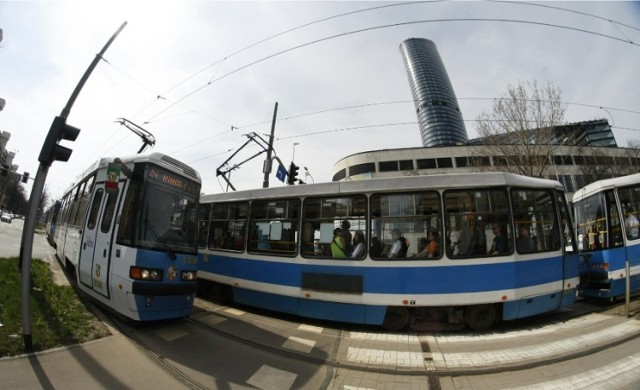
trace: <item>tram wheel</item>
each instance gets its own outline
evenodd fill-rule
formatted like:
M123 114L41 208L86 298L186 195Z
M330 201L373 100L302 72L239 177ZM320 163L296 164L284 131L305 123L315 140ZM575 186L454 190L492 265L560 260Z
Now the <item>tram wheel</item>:
M408 324L409 320L409 312L407 308L403 307L388 307L382 326L385 330L392 331L397 331L402 329Z
M492 304L487 304L483 305L467 306L465 313L465 322L472 330L479 331L483 331L490 328L495 322L497 318L497 313L496 306Z

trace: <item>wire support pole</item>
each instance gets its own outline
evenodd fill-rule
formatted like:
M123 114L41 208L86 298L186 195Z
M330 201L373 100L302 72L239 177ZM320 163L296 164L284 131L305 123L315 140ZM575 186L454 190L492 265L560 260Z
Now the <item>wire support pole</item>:
M271 172L271 166L274 135L276 119L277 117L278 103L276 102L275 104L273 117L270 136L269 141L264 167L264 171L263 188L269 188L269 176Z

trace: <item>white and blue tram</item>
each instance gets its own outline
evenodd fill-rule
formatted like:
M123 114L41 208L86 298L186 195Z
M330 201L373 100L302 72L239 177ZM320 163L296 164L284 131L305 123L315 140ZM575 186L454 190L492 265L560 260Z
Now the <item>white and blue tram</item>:
M625 295L627 279L630 284L629 293L637 293L640 289L640 228L639 224L640 212L640 173L627 176L597 181L575 192L573 202L580 255L580 285L579 294L584 297L601 298L613 300ZM629 270L627 275L627 265Z
M509 320L535 315L571 305L575 301L578 278L578 262L569 209L563 188L558 182L502 173L479 173L405 177L312 184L206 195L201 196L199 224L199 283L211 284L212 290L241 304L312 318L362 324L380 325L389 330L396 330L435 318L452 327L469 327L476 330L487 329L499 320ZM366 246L361 256L346 244L355 236L361 237ZM344 250L331 250L336 237L341 237ZM501 243L499 251L494 248L494 238ZM496 238L498 229L502 230L502 238Z
M166 155L155 153L124 158L103 158L86 170L63 196L53 238L58 258L76 278L78 288L94 300L135 321L146 321L184 317L190 315L196 290L197 262L197 210L201 185L200 175L188 166Z

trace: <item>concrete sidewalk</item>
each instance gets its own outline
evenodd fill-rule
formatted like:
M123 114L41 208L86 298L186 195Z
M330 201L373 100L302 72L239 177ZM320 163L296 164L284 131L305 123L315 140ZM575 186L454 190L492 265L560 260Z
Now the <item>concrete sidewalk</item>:
M157 362L155 358L147 353L123 334L116 334L102 339L74 346L54 349L38 353L0 359L0 388L7 389L136 389L188 389L188 386L180 381Z

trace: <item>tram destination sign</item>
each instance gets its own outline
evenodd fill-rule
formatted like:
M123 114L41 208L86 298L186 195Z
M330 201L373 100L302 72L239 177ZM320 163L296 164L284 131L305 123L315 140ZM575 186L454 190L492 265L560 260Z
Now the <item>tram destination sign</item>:
M167 171L156 166L151 166L148 172L148 179L155 182L164 184L163 185L179 189L187 193L194 193L196 190L195 183L190 180L179 176L174 173Z

